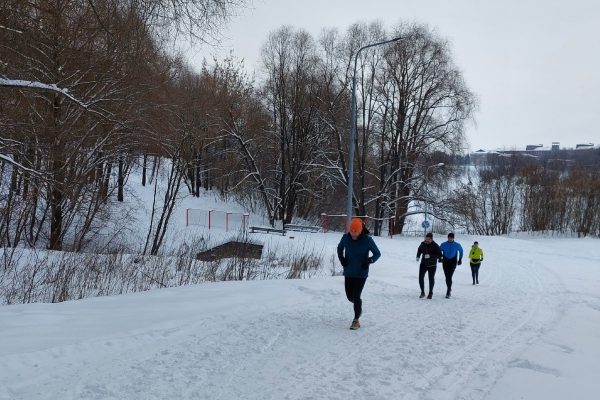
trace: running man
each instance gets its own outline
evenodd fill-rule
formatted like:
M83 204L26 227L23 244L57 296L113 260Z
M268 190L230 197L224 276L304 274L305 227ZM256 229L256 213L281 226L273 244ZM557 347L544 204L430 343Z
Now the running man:
M420 298L425 298L424 283L424 278L426 273L428 274L429 284L429 291L427 299L432 299L434 283L434 277L436 272L438 260L442 257L442 253L438 244L433 239L433 233L427 233L423 242L419 245L416 258L416 262L420 262L419 275L419 283L421 291Z
M337 254L340 262L344 269L345 285L345 290L347 298L354 306L354 317L350 329L355 330L361 327L359 321L362 311L362 305L361 294L367 279L370 265L378 260L381 254L373 239L369 234L363 222L360 218L352 218L349 233L344 234L337 247Z
M455 234L451 232L448 235L448 240L440 245L441 250L443 255L442 260L443 268L446 280L447 291L446 294L446 298L449 299L451 295L452 285L452 278L457 265L462 265L463 249L460 243L454 241Z

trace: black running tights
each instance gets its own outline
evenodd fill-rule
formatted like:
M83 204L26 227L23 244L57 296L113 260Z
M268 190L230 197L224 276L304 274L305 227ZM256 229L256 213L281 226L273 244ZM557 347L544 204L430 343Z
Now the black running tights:
M359 319L362 312L362 305L361 294L365 284L367 278L345 277L345 289L346 295L348 300L354 304L354 312L355 314L354 319Z
M471 267L473 283L477 282L478 284L478 279L479 269L481 264L480 263L474 264L475 263L470 263L470 267Z
M429 290L430 294L433 290L434 284L434 277L436 272L437 266L433 266L427 267L421 265L419 271L419 282L420 288L422 293L424 293L424 278L426 273L428 273L429 283Z
M449 261L444 260L443 264L443 268L445 276L447 289L447 293L450 293L452 286L452 278L456 268L457 264L456 258L452 260L447 260Z

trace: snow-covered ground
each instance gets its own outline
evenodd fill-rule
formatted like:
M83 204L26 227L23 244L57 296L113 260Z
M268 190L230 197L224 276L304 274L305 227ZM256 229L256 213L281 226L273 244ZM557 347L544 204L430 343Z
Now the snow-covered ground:
M321 399L593 399L600 393L597 364L600 357L600 257L597 239L515 238L477 237L485 253L478 286L472 286L468 262L457 268L452 299L444 299L443 273L439 267L433 300L420 300L417 279L418 266L414 261L418 240L403 238L375 238L384 256L373 266L363 294L364 308L361 330L351 332L352 305L345 300L342 276L300 280L223 282L55 304L12 305L0 308L0 399ZM333 254L340 234L296 234L296 241L304 236ZM457 236L467 251L474 237Z

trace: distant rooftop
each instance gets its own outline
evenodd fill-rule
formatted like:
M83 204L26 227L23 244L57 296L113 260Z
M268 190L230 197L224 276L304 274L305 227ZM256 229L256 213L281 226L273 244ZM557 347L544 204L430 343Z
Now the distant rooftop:
M576 149L590 149L595 147L593 143L586 143L584 144L577 144L575 148Z
M491 154L495 153L518 152L536 152L553 151L560 150L587 149L591 149L600 148L600 144L588 143L579 143L574 146L560 146L560 142L551 142L551 146L545 146L542 144L530 144L524 147L526 148L519 147L507 148L499 148L491 150L479 149L471 154Z
M539 150L543 148L543 144L529 144L531 145L527 145L525 150L527 151L538 150Z

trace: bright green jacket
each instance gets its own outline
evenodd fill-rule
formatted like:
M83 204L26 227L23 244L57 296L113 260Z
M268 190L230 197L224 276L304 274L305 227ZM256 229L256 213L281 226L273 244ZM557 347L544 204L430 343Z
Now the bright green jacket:
M483 260L483 250L479 247L472 246L471 251L470 249L469 256L470 262L474 264L478 264L482 262Z

